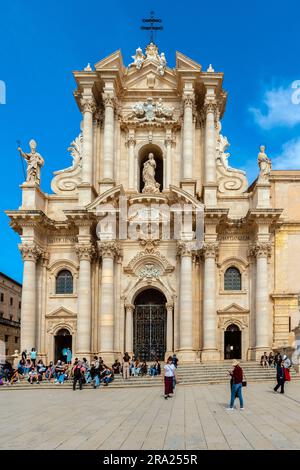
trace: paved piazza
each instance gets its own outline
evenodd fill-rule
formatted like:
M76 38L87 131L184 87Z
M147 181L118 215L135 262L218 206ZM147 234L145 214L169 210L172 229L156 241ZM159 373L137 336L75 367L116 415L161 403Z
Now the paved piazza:
M88 390L78 391L54 389L52 390L0 391L0 413L1 417L0 444L1 449L136 449L294 449L300 449L300 382L293 382L287 385L287 393L283 396L272 391L272 383L250 384L245 391L245 410L226 411L229 395L229 385L187 386L178 386L175 397L167 401L163 399L161 390L156 387L149 388Z

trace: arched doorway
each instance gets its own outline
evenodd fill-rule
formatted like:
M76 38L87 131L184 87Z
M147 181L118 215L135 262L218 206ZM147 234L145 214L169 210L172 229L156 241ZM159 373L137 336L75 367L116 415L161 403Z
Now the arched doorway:
M227 359L241 359L241 331L237 325L235 324L230 324L226 329L224 333L224 358Z
M58 331L54 337L54 359L56 363L58 359L59 360L66 361L66 357L64 355L65 350L69 347L71 351L72 349L72 336L69 331L65 328L63 328Z
M143 176L143 167L144 163L148 160L149 153L153 153L156 164L155 175L155 179L160 185L159 191L163 191L163 158L162 151L158 145L152 144L148 144L143 146L139 152L139 192L141 193L144 187Z
M165 296L159 291L155 289L149 288L137 295L135 302L133 333L133 348L135 356L142 360L154 360L156 356L159 360L163 360L166 352L166 341L167 319L166 309L165 305L167 301Z

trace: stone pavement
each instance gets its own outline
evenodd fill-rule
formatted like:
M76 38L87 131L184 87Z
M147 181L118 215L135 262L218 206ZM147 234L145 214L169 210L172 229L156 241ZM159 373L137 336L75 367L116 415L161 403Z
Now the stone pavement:
M174 398L167 400L163 400L162 389L155 387L143 388L86 390L80 391L62 390L58 387L52 390L7 390L0 393L0 414L1 418L0 439L0 449L135 449L191 449L300 449L300 381L288 383L286 395L274 394L271 383L254 383L244 388L245 410L240 411L238 401L233 412L226 411L229 398L229 384L197 386L178 386Z

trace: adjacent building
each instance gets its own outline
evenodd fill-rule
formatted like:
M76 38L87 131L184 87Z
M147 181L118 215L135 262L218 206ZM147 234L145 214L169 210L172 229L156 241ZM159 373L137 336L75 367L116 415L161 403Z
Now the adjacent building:
M21 305L22 285L13 279L1 272L0 273L0 359L1 363L5 359L11 361L15 350L20 350L20 336L21 314Z

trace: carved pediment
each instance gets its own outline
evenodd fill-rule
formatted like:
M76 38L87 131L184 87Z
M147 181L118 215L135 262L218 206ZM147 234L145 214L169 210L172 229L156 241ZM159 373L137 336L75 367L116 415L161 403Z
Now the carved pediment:
M49 318L64 318L68 317L69 318L76 318L77 316L77 314L68 309L64 307L58 307L53 311L46 314L46 317Z
M235 303L233 303L228 306L222 309L217 310L218 314L247 314L249 313L249 309L244 309L246 308L242 307Z
M122 57L121 50L117 50L117 51L111 54L105 58L101 60L94 65L96 71L106 71L117 70L124 71L124 66Z
M180 52L178 50L176 53L176 69L180 72L184 72L188 71L195 72L201 72L202 67L201 66L201 65L191 59Z
M173 70L166 68L165 72L162 77L157 70L157 65L151 62L145 64L143 68L139 70L133 67L130 68L124 78L124 82L127 92L135 91L147 92L148 89L158 90L160 93L164 91L177 91L177 81L176 76Z
M166 257L159 252L154 250L150 252L146 250L144 251L138 252L134 257L124 269L124 272L137 275L139 277L148 277L147 274L155 273L155 277L166 274L171 272L175 269L169 262Z

